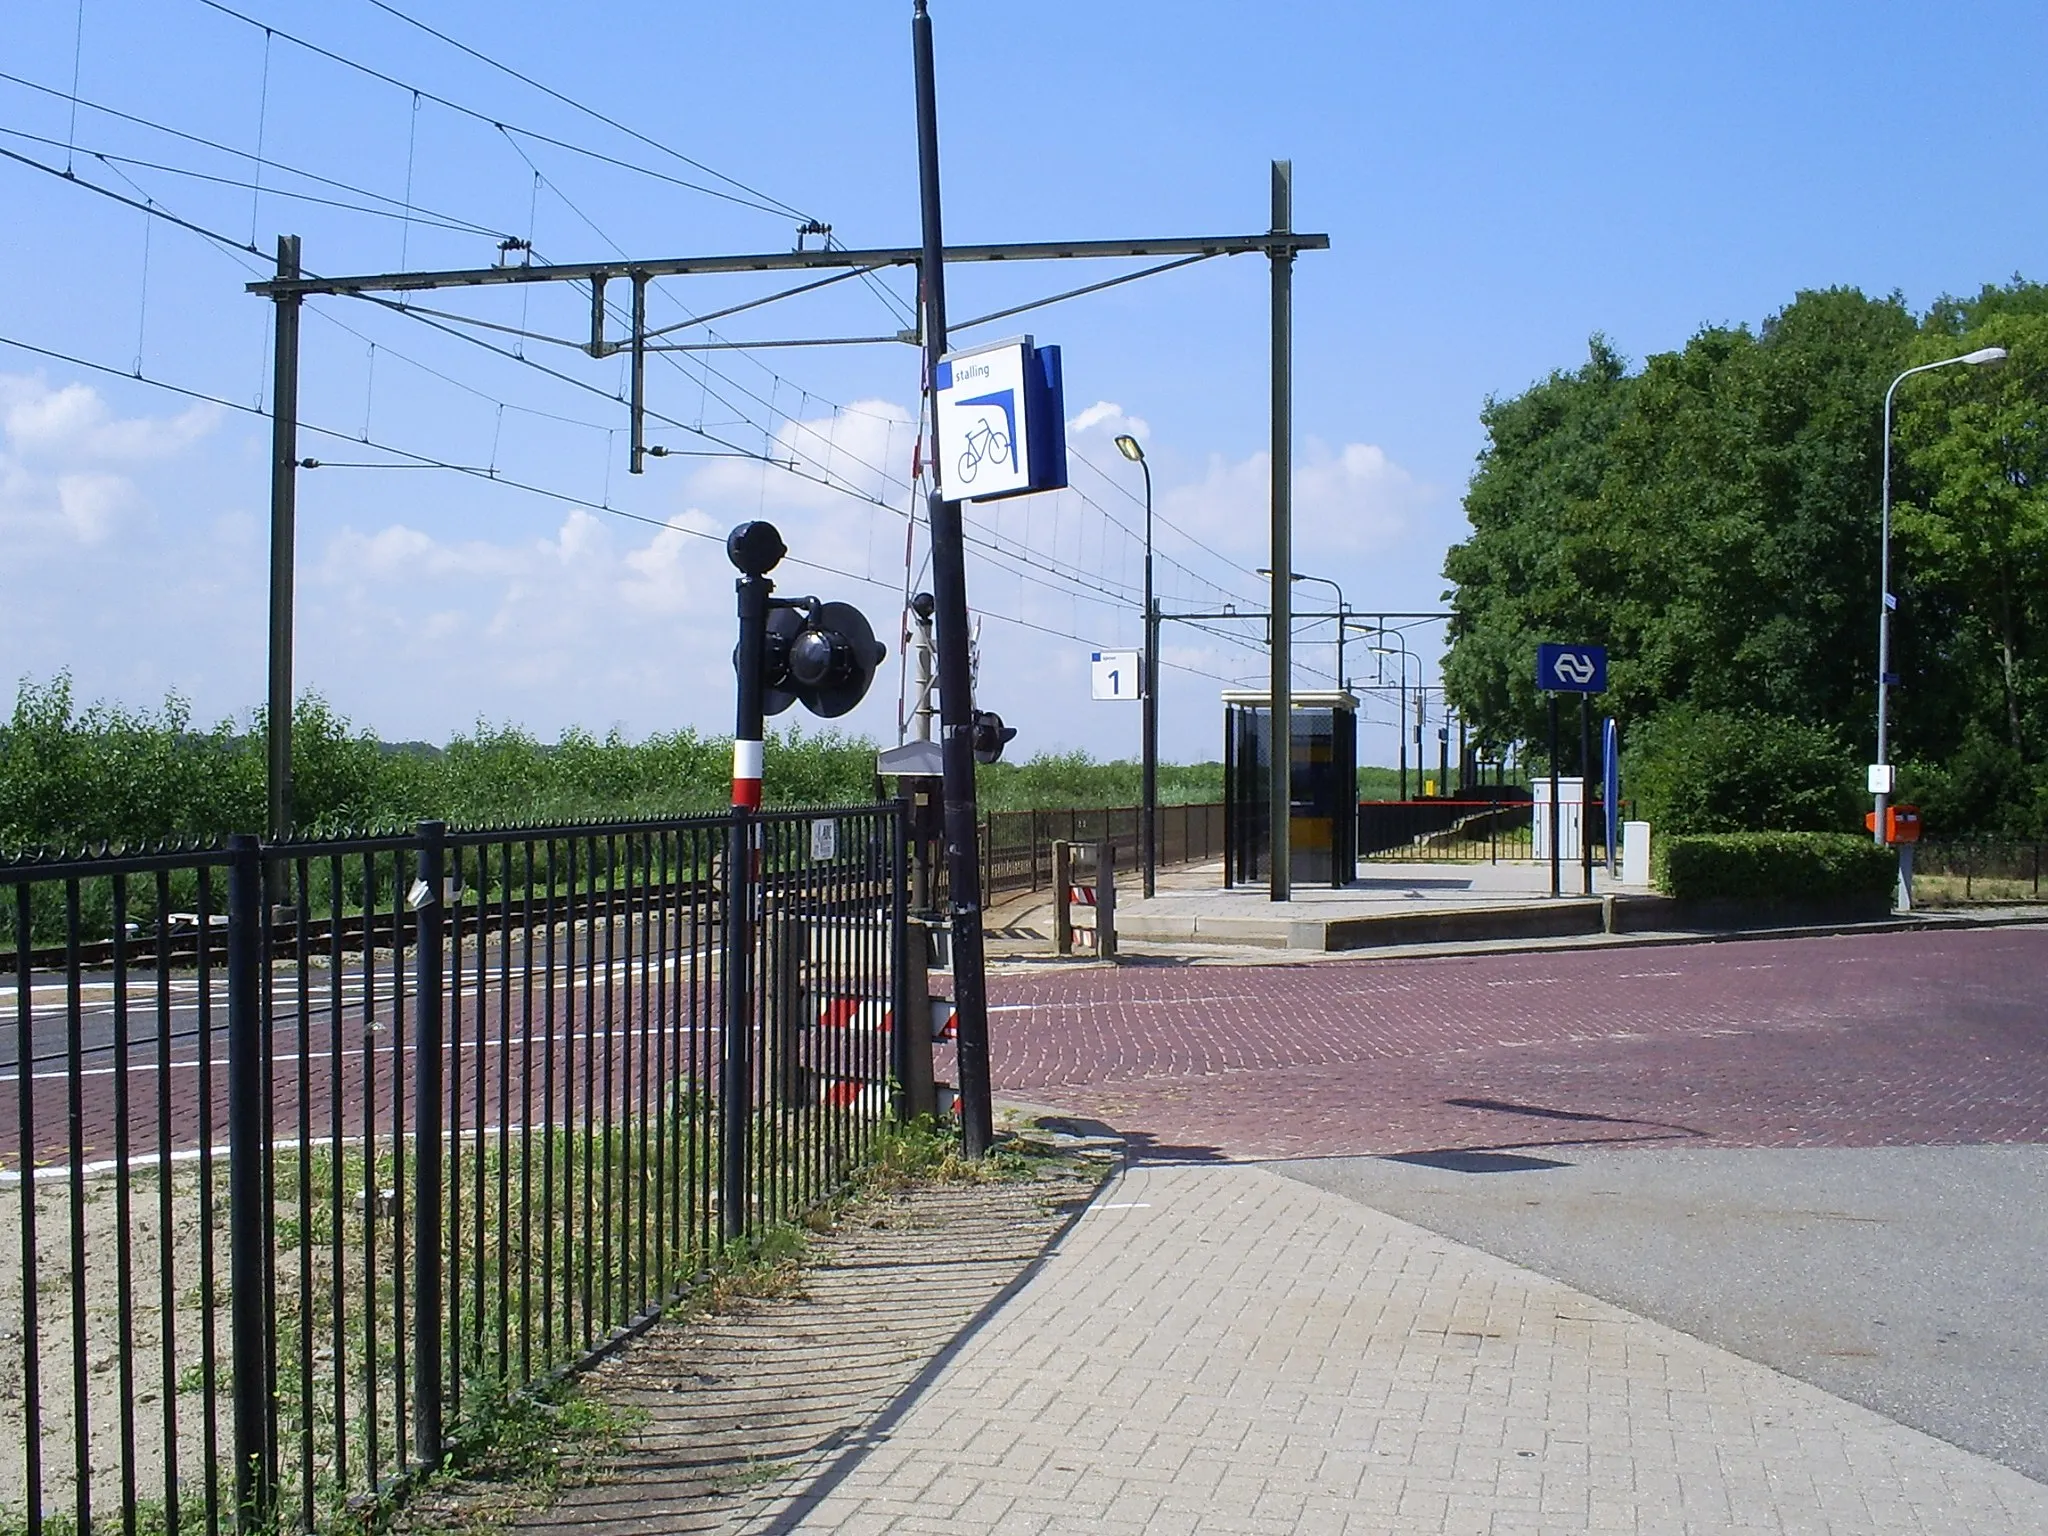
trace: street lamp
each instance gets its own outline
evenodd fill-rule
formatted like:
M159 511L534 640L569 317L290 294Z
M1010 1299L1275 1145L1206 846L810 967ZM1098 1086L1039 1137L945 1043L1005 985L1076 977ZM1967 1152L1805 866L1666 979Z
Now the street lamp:
M1339 692L1345 691L1344 647L1345 641L1345 623L1348 610L1340 585L1332 579L1290 571L1290 582L1311 581L1331 586L1336 593L1338 606L1337 655L1337 683ZM1257 568L1255 574L1269 578L1272 574L1271 568Z
M1159 622L1153 587L1153 495L1149 466L1141 444L1133 435L1121 434L1114 439L1119 452L1128 460L1139 465L1144 474L1145 510L1143 586L1144 649L1141 664L1142 687L1141 804L1140 839L1144 897L1154 897L1156 884L1157 727L1157 659Z
M1979 366L2003 361L2008 356L2005 348L1991 345L1961 356L1905 369L1891 383L1884 396L1881 510L1881 562L1875 771L1871 777L1875 808L1873 840L1881 845L1887 841L1885 822L1892 789L1889 760L1888 693L1893 681L1890 659L1891 616L1896 604L1890 581L1891 430L1894 396L1900 384L1913 375L1953 365ZM1903 905L1910 905L1910 848L1901 844L1901 874L1898 897Z
M1375 654L1386 656L1400 656L1402 663L1400 670L1398 715L1399 767L1399 795L1402 800L1407 800L1407 720L1406 716L1407 694L1407 661L1416 661L1418 698L1421 690L1421 663L1406 647L1404 638L1396 633L1381 629L1381 638L1395 638L1399 647L1398 651L1381 645L1368 648ZM1420 741L1418 735L1418 776L1421 770Z

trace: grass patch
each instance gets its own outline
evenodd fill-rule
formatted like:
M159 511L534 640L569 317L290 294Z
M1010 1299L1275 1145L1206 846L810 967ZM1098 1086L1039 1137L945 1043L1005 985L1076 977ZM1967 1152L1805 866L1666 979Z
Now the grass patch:
M907 1123L888 1122L878 1128L871 1143L869 1159L857 1170L855 1188L861 1195L894 1194L923 1183L978 1184L1035 1177L1047 1158L1056 1155L1048 1145L1025 1136L1001 1135L985 1157L977 1159L965 1155L959 1125L951 1120L924 1116Z
M400 1510L359 1514L354 1532L387 1529L398 1532L458 1532L478 1536L502 1530L521 1514L548 1506L566 1490L592 1485L627 1449L631 1438L648 1420L644 1409L611 1403L585 1392L579 1383L567 1382L546 1393L508 1396L465 1420L447 1467L422 1483Z

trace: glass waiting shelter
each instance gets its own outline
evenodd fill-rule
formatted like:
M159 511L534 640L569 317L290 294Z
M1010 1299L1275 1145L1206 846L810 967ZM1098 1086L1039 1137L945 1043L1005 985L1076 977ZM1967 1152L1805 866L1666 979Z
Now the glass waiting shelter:
M1349 692L1303 690L1292 693L1290 820L1291 879L1343 888L1355 882L1357 857L1357 697ZM1271 695L1266 692L1227 690L1221 695L1225 710L1225 886L1268 880L1271 855L1270 787L1273 755Z

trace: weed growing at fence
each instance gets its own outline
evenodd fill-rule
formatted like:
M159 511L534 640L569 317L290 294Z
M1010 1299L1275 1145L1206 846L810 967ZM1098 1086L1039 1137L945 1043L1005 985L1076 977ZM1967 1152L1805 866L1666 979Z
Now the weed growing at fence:
M467 1531L474 1536L500 1529L522 1510L552 1502L562 1491L595 1482L602 1464L623 1454L631 1437L648 1420L644 1410L585 1394L577 1382L566 1380L538 1393L508 1396L464 1425L445 1467L425 1481L401 1510L384 1512L384 1522L401 1531ZM359 1516L352 1527L336 1526L337 1536L357 1536L373 1527ZM449 1496L459 1486L460 1502Z
M1049 1153L1041 1143L1006 1137L981 1159L968 1158L964 1153L959 1125L954 1120L922 1116L911 1122L888 1122L876 1128L867 1159L858 1167L855 1183L856 1195L890 1194L924 1183L980 1183L1033 1177Z

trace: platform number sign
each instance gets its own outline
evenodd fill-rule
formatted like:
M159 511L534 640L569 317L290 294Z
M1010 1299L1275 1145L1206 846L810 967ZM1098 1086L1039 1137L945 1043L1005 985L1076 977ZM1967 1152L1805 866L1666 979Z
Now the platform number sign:
M1098 701L1139 701L1141 697L1141 677L1140 652L1133 650L1092 652L1091 670L1092 698Z

